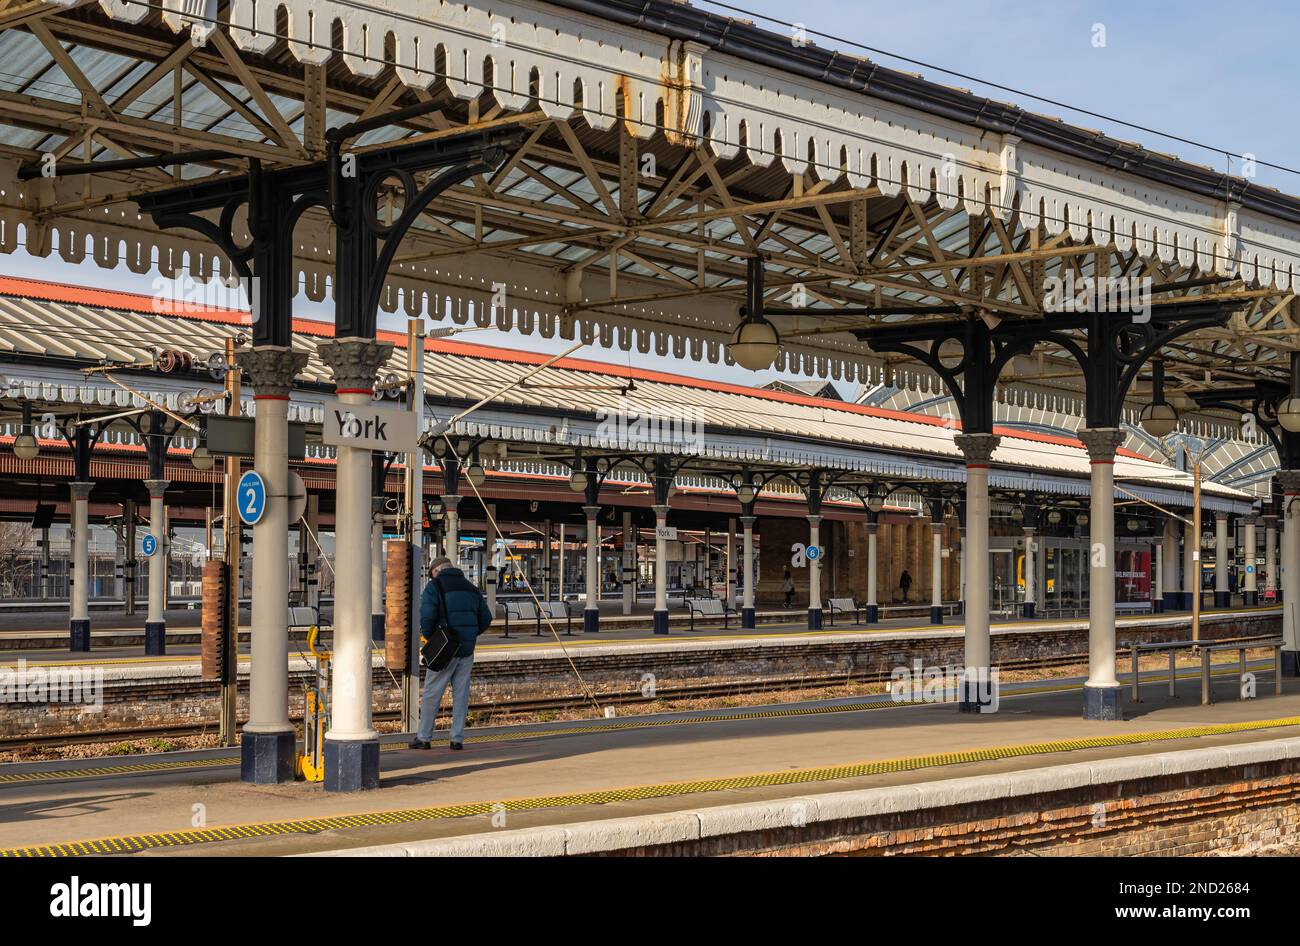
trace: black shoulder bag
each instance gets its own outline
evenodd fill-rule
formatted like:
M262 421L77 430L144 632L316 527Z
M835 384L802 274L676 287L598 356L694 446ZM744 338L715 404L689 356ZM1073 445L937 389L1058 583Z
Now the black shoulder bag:
M421 662L424 667L435 672L440 671L446 667L459 649L459 637L448 627L446 619L446 589L436 577L432 579L439 592L439 613L435 618L434 626L427 637L422 635L421 640Z

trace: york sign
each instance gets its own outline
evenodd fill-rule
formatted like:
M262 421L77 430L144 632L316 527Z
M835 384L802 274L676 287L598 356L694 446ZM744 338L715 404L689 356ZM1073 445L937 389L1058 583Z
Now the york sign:
M410 452L416 448L417 428L414 412L397 407L386 407L346 404L335 400L326 403L323 430L323 441L326 445L391 452Z

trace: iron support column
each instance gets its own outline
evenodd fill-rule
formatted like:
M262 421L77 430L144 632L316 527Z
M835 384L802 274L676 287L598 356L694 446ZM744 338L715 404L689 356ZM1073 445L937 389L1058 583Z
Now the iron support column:
M965 676L960 706L961 712L980 712L979 694L972 691L974 680L982 675L986 680L991 677L990 601L989 570L989 528L990 508L988 487L991 458L1001 438L989 433L973 433L956 436L955 443L966 459L967 471L966 496L966 516L967 578L964 623L964 646Z
M939 625L943 623L942 591L942 554L943 524L941 520L931 524L932 536L931 562L932 570L932 596L930 620L931 625Z
M1184 525L1183 550L1183 569L1185 590L1180 597L1181 609L1190 612L1193 607L1194 597L1201 595L1200 540L1191 517Z
M1215 588L1214 605L1216 609L1228 609L1231 605L1231 593L1229 589L1228 516L1223 513L1217 513L1215 521Z
M816 556L808 560L809 576L809 598L808 625L810 630L820 630L823 626L823 613L821 589L821 578L822 558L820 544L820 515L807 515L809 526L809 548L817 549Z
M1270 602L1275 602L1277 598L1278 583L1277 578L1277 515L1268 514L1263 517L1265 525L1265 599Z
M70 575L70 652L89 652L91 648L90 623L88 606L89 600L89 554L88 547L89 531L88 497L95 484L88 482L72 482L70 486L71 509L72 549Z
M624 510L622 516L622 533L623 537L622 552L622 614L631 615L634 610L636 586L635 557L635 538L632 522L632 514L630 510Z
M453 567L459 567L459 525L458 506L462 496L446 493L443 497L445 532L445 546L444 553L451 561Z
M1292 676L1300 676L1300 623L1297 619L1297 611L1300 607L1300 470L1283 470L1276 474L1283 490L1282 507L1284 521L1281 540L1282 546L1281 576L1283 611L1283 672Z
M1256 528L1258 519L1255 515L1244 518L1243 591L1244 603L1245 607L1254 607L1258 605L1258 587L1256 566L1257 532Z
M741 628L750 629L756 628L755 589L754 546L754 526L757 518L750 513L740 517L743 535L743 542L741 570L742 581L741 598Z
M653 618L654 634L665 635L669 633L669 620L667 586L667 540L665 536L669 506L665 504L657 504L653 507L656 518L655 604Z
M1090 455L1091 469L1089 628L1089 678L1085 685L1084 719L1116 721L1122 719L1122 691L1115 673L1116 636L1115 593L1115 561L1114 456L1124 441L1124 431L1114 428L1083 429L1078 433Z
M346 792L379 787L379 740L372 724L372 671L370 618L371 612L370 587L372 464L370 449L342 446L338 450L336 492L336 570L334 624L334 679L331 694L330 728L324 740L325 791ZM337 396L341 404L367 408L373 401L373 385L377 372L388 360L394 346L360 338L344 338L317 346L320 357L333 370Z
M496 504L490 504L486 506L487 517L484 548L485 564L485 579L486 599L491 613L495 618L496 612L498 587L498 572L496 561L497 532L496 527Z
M1163 569L1163 609L1170 611L1177 610L1181 602L1181 573L1178 556L1178 521L1171 515L1165 522L1163 541L1164 552Z
M878 577L878 524L874 513L870 513L871 518L867 525L867 590L865 602L866 624L876 624L879 620L879 610L877 589Z
M236 355L245 379L254 387L256 407L254 467L264 480L266 489L264 514L253 530L255 565L253 572L249 716L241 738L241 780L268 785L292 780L294 772L295 732L289 717L288 678L288 631L287 608L289 588L288 559L288 399L296 375L306 366L307 355L280 346L261 346Z
M1036 545L1035 530L1031 525L1023 528L1025 548L1024 567L1025 593L1022 611L1024 619L1034 619L1036 610Z
M600 546L598 516L601 508L597 505L589 505L582 507L586 517L586 560L585 579L586 589L584 613L584 633L595 633L599 632L600 570Z
M553 599L552 576L553 536L553 522L548 518L544 524L542 577L543 581L543 599L549 601Z
M150 656L160 656L166 654L165 581L165 564L169 549L164 509L164 496L169 483L162 479L150 479L146 483L150 496L149 530L156 543L155 551L149 563L148 607L145 628L145 655Z

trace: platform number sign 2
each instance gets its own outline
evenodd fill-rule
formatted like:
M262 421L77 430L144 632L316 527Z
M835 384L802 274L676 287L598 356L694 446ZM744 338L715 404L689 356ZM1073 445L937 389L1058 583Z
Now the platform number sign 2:
M251 526L256 525L264 515L266 506L266 487L263 478L255 471L248 471L241 477L236 492L239 517L244 524Z

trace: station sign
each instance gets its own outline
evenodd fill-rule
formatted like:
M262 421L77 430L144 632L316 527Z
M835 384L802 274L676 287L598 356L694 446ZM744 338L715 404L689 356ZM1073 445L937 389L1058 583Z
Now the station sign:
M213 456L253 457L255 453L255 419L248 417L233 417L213 414L204 418L204 445ZM287 457L291 460L303 459L306 454L306 424L290 423L288 427Z
M661 538L670 541L676 541L678 538L678 529L675 527L662 526L656 528L656 539Z
M141 548L145 557L152 557L158 552L158 541L152 534L147 533L142 537Z
M415 450L417 443L416 413L404 408L346 404L337 400L326 402L322 442L331 446L399 453L408 453Z
M254 526L262 519L265 512L267 492L265 482L260 474L255 471L248 471L240 478L236 492L236 502L240 519L245 525Z

